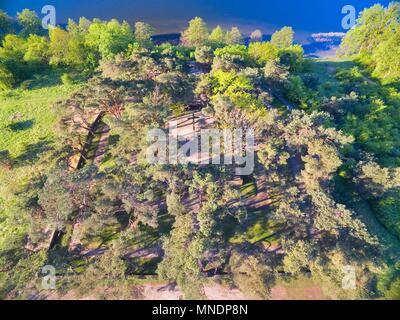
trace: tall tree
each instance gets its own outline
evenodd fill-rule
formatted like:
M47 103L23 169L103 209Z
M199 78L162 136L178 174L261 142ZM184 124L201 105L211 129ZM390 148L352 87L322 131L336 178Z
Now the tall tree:
M213 29L210 35L209 40L211 44L215 47L219 47L223 46L226 42L226 32L218 25L217 27Z
M263 35L261 30L257 29L258 30L254 30L250 35L250 38L252 42L257 42L262 41Z
M144 46L148 46L151 42L151 38L154 32L154 28L150 25L140 21L135 23L135 29L134 33L135 39L140 45Z
M293 43L294 36L294 32L292 28L290 27L283 27L283 28L277 31L272 35L271 42L273 44L280 48L285 48L290 47Z
M187 29L182 33L181 38L182 43L187 46L192 47L197 47L207 45L209 37L209 33L207 25L201 17L196 17L190 21Z
M243 37L240 31L237 27L232 27L230 31L227 33L226 38L226 43L229 45L242 44L243 42Z
M28 9L24 9L22 12L18 13L17 18L18 23L21 27L22 29L20 32L21 35L25 37L29 36L31 34L39 34L43 33L41 22L35 12Z

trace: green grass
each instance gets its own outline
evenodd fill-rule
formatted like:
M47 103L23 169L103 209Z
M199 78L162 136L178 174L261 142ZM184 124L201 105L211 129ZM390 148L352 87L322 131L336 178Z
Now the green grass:
M240 187L241 196L245 198L249 197L254 196L257 194L257 189L256 182L253 180L245 184Z
M48 155L56 138L55 126L58 120L58 116L51 105L58 100L68 97L71 93L79 88L81 84L67 85L61 84L57 73L53 72L42 76L30 81L30 89L25 90L21 88L0 93L0 151L8 150L13 162L13 170L0 170L0 217L4 218L17 210L15 192L19 191L30 179L44 169L39 161ZM18 230L4 222L0 219L0 249L6 235L15 234ZM20 230L24 226L17 226Z
M55 137L55 133L54 128L58 117L50 105L59 99L66 97L78 87L76 86L54 85L56 86L31 90L16 90L0 95L0 150L8 150L13 158L20 157L42 141L52 142ZM22 116L13 122L11 118L18 113Z
M248 219L246 223L242 225L237 224L235 225L231 225L233 232L230 233L228 240L229 243L234 244L240 244L246 242L252 243L253 244L259 242L264 242L267 244L276 244L279 240L277 234L280 229L273 225L268 217L268 215L265 211L262 210L258 211L248 212ZM228 226L229 222L227 222L227 227Z

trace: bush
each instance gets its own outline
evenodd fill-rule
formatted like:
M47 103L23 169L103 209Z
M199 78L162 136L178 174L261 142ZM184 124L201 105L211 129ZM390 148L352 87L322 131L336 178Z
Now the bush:
M5 68L0 66L0 91L4 91L12 89L13 86L15 82L13 75Z
M70 74L66 73L65 73L61 76L61 80L64 85L72 85L74 83L73 79Z
M279 49L275 46L269 42L254 42L256 43L251 43L248 50L251 57L257 64L261 65L265 65L268 61L275 60L278 58L279 54Z

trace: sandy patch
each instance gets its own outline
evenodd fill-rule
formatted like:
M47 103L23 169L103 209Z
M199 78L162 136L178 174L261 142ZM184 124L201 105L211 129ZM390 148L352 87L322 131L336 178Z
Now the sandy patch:
M220 285L215 285L213 286L204 286L204 292L206 296L209 300L246 300L246 297L237 289L232 289L226 288Z
M271 289L271 299L274 300L325 300L326 298L320 286L314 285L314 286L286 288L286 287L277 285Z

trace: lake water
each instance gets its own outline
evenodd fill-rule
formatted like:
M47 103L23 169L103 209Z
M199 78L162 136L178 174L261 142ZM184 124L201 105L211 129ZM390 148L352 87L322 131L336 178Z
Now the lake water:
M113 18L124 19L130 22L140 20L150 23L156 27L158 33L180 32L186 25L188 20L196 16L202 16L211 27L220 24L226 27L238 25L245 34L259 27L264 33L270 33L283 26L290 25L295 29L298 41L313 32L345 31L341 29L341 20L343 16L341 10L343 6L352 3L347 0L221 0L109 0L0 0L0 8L14 16L25 7L32 9L40 13L42 7L47 4L54 5L57 11L57 22L61 24L65 23L69 17L76 19L80 17L108 19ZM353 1L355 8L359 11L377 2L376 0ZM379 1L386 6L390 1Z

